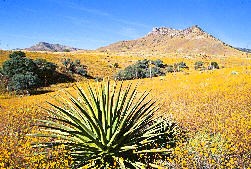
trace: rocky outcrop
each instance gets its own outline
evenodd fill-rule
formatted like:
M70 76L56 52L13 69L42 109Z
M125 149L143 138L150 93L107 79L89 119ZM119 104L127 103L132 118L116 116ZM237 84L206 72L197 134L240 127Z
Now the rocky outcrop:
M171 29L173 28L159 27L161 28L154 27L151 32L148 33L147 36L156 35L161 35L174 36L178 34L179 32L179 30Z
M214 37L210 35L201 29L199 26L195 25L194 26L181 30L175 30L177 29L162 27L158 28L154 27L152 31L147 34L147 36L157 36L159 35L164 36L168 36L172 38L176 37L180 37L190 39L196 39L207 38L209 37L214 38Z

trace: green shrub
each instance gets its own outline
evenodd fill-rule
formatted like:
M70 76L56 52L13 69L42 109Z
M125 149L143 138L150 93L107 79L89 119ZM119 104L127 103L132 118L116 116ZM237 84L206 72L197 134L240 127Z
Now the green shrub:
M198 62L195 62L194 66L195 70L202 69L205 67L203 65L205 64L201 61L196 61Z
M87 70L82 67L77 67L75 71L76 73L82 76L87 76Z
M219 66L217 62L211 62L209 68L208 67L209 70L214 69L219 69Z
M89 86L87 90L77 87L78 94L77 98L69 94L69 102L62 98L63 102L59 100L58 105L50 104L53 109L47 109L51 116L48 120L38 120L38 125L48 133L43 133L33 134L33 136L44 137L49 137L52 141L49 142L35 143L33 147L50 148L62 145L69 151L73 162L71 168L79 168L83 167L92 168L146 168L155 167L158 160L165 160L170 151L167 147L173 147L177 141L175 136L178 136L179 130L177 125L169 120L160 118L154 115L159 109L154 100L150 99L146 99L149 93L145 92L138 97L138 92L130 85L125 88L121 86L112 85L108 82L102 83L95 89Z
M70 52L70 49L65 49L62 51L66 52Z
M137 67L143 69L147 69L149 66L149 60L145 59L143 60L136 61L138 62L134 65Z
M32 59L26 58L25 53L20 51L15 51L9 55L9 60L5 61L2 66L1 71L0 73L2 86L5 86L7 90L11 91L15 90L30 90L43 86L47 86L47 85L59 82L62 78L66 79L64 81L69 79L64 76L56 71L56 66L54 63L46 61L45 59L37 59L33 61ZM80 68L79 73L84 74L84 73Z
M74 62L74 66L81 66L81 61L78 59L77 58Z
M54 63L46 61L45 59L38 59L34 60L34 62L35 63L37 67L37 71L35 72L41 80L41 85L44 86L45 86L53 82L53 78L57 78L55 76L56 67L57 67Z
M151 69L151 75L153 77L164 76L165 74L160 67L152 67ZM146 77L150 77L150 72L149 74L150 71L150 70L148 68L147 71L148 69Z
M82 76L87 76L87 72L86 67L87 66L81 65L81 61L78 59L74 61L70 60L72 59L67 58L68 59L64 59L62 62L67 73L73 74L75 74L73 73L78 74Z
M125 68L125 69L120 71L116 74L114 78L117 80L130 80L134 79L145 78L146 76L146 70L139 67L139 65L131 65Z
M26 90L31 89L38 88L40 83L40 80L37 75L32 73L33 72L27 72L24 74L15 74L11 79L8 85L8 90L13 91Z
M189 67L187 66L185 62L178 62L180 63L175 63L174 66L174 71L177 72L182 71L182 69L189 69Z
M160 60L152 61L144 59L144 60L137 61L135 64L131 65L130 65L123 70L120 71L113 77L117 80L127 80L143 78L153 77L165 75L165 73L163 67L164 65L162 61Z
M152 65L153 64L157 67L161 68L165 68L165 65L162 60L158 59L156 61L152 61Z
M174 66L172 65L167 65L166 70L167 73L171 73L174 72Z
M15 51L9 55L9 58L22 57L26 57L26 54L24 52L20 51Z
M2 72L1 70L4 80L5 78L6 86L8 91L12 91L32 89L39 87L40 79L39 79L37 74L35 73L39 70L38 69L37 65L34 63L32 59L26 58L25 53L20 51L12 52L9 56L10 59L4 62L2 66Z
M12 54L10 54L10 59L4 62L2 66L2 70L3 74L9 77L10 78L16 74L25 74L27 72L35 72L37 71L37 67L35 63L30 59L22 56L17 56L16 54L14 58Z
M69 68L69 65L71 61L68 57L67 59L63 59L62 63L68 71Z

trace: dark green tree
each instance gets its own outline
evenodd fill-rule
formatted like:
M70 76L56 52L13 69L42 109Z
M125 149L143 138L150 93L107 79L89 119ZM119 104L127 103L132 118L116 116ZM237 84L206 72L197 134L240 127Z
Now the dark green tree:
M10 58L21 57L26 57L26 54L24 52L20 51L15 51L9 55Z
M2 66L2 70L3 74L9 77L10 78L16 74L25 74L27 72L35 72L37 71L37 67L35 63L30 59L25 57L25 53L24 56L22 53L24 52L20 52L20 55L17 54L17 52L13 52L13 53L9 55L10 59L4 62Z
M31 72L27 72L23 74L15 74L11 79L10 83L8 85L8 89L11 91L15 91L24 90L33 89L39 87L40 80L37 75Z
M54 63L46 61L45 59L38 59L34 60L27 58L24 52L20 51L15 51L9 55L9 60L5 61L0 69L0 81L7 90L11 91L30 90L43 86L60 82L74 81L74 79L70 78L66 75L62 73L56 71L56 66ZM77 71L78 74L85 75L87 74L85 70L83 65L80 66L80 61L76 60L77 61L73 62L69 59L62 63L68 68L72 70ZM79 65L77 68L76 65Z
M46 61L45 59L38 59L34 60L35 65L36 63L37 69L36 73L41 80L42 85L46 86L47 84L48 86L49 82L54 76L56 69L56 65L54 63Z

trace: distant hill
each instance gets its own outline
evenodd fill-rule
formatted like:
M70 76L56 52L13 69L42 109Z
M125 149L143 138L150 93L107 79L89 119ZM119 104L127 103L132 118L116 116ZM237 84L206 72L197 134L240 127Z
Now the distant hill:
M235 48L243 52L251 53L251 49L243 48Z
M58 52L68 52L80 50L81 49L76 48L63 45L57 44L52 44L45 42L39 42L39 43L28 48L23 49L25 50L32 51L43 51Z
M143 37L135 40L129 40L117 42L104 47L100 48L96 50L102 51L121 52L146 53L173 53L178 55L181 54L212 55L230 56L242 53L240 51L225 43L214 37L208 33L202 30L199 26L196 25L182 30L178 30L171 28L163 27L157 28L153 28L153 30Z

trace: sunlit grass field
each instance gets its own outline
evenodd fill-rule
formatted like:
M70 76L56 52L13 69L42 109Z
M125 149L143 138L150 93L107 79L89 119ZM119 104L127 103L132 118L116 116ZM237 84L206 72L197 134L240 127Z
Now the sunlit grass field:
M208 58L203 60L199 58L187 59L180 57L161 57L156 56L146 59L161 59L167 64L171 64L182 61L186 62L190 69L183 72L174 73L170 73L165 76L127 81L123 83L129 83L138 84L139 93L145 90L151 91L151 97L158 99L158 102L162 104L161 111L155 115L173 118L186 132L187 136L187 140L180 143L179 146L171 150L170 158L163 160L163 166L169 166L169 168L203 168L204 165L210 168L251 168L251 71L251 60L244 58L231 57L227 58ZM85 79L81 81L70 84L68 83L54 85L41 89L47 91L43 94L28 96L15 96L14 94L4 93L0 95L0 168L68 168L71 162L70 157L66 158L61 155L67 153L61 146L59 150L50 152L52 157L46 159L44 154L35 155L34 152L40 152L43 150L31 149L31 143L39 141L37 139L26 135L32 133L38 130L34 125L34 119L39 118L43 118L47 115L40 107L47 107L46 101L55 102L54 98L61 94L63 90L69 91L74 93L74 85L78 84L84 88L87 83L93 84L98 83L93 79ZM89 74L93 77L103 77L112 79L113 76L117 71L145 57L129 56L117 56L106 53L96 53L92 52L78 53L48 53L28 52L27 56L31 58L44 58L60 65L63 58L80 59L83 64L87 65ZM206 63L213 61L217 61L220 66L220 70L204 71L202 72L194 70L194 63L201 60ZM8 58L8 53L1 51L0 64ZM111 67L115 63L119 63L119 68Z

